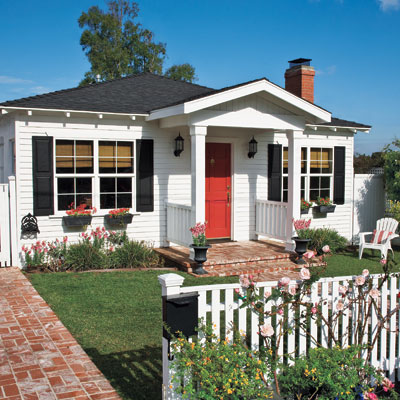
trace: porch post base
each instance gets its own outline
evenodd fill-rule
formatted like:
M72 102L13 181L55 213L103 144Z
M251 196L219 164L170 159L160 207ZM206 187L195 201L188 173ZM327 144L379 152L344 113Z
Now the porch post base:
M189 248L189 259L194 261L194 254L195 256L194 250L193 248Z
M295 248L295 243L291 240L290 240L286 242L285 246L285 250L288 251L293 252Z

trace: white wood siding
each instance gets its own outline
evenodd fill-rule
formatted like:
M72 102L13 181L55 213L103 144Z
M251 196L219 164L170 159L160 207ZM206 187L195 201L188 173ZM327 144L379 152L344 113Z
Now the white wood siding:
M13 161L12 156L12 149L13 145L12 141L14 138L15 128L15 124L13 116L3 116L0 120L0 183L8 183L8 176L12 175L12 165Z

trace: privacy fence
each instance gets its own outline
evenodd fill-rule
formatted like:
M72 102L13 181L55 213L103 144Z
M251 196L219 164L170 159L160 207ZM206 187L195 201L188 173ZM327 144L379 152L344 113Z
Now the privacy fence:
M240 289L240 284L209 285L189 287L182 287L184 278L176 274L159 275L159 280L162 287L164 318L176 321L187 321L188 317L185 313L185 301L180 301L173 315L167 315L165 306L168 299L183 299L189 294L194 294L197 299L196 305L197 311L197 317L213 323L214 331L218 336L232 338L231 324L247 335L251 347L256 350L262 343L259 334L259 318L257 314L246 308L240 308L242 302L234 289ZM339 345L343 347L355 343L357 316L360 310L355 305L342 315L340 319L332 326L330 317L333 311L337 309L342 297L339 291L340 286L349 285L350 291L356 291L357 287L353 283L353 277L347 277L323 278L313 284L310 292L305 300L313 304L318 303L325 320L330 322L331 333L328 324L324 324L322 318L316 319L311 318L310 307L301 306L297 313L292 310L287 310L288 326L296 322L297 326L303 323L308 327L306 332L301 329L293 329L290 334L286 333L279 344L279 355L289 354L297 355L306 353L309 348L318 345L310 337L317 338L319 344L325 347L333 346L332 331L339 340ZM370 356L370 363L375 366L387 371L391 380L400 379L400 341L398 337L400 316L398 307L399 279L392 275L389 280L385 281L380 289L377 312L372 306L366 322L366 327L360 342L367 344L376 331L378 325L386 316L388 320L377 339ZM175 394L171 380L172 373L170 362L168 341L164 336L163 341L163 399L180 399L179 395ZM278 282L257 282L257 286L262 294L277 286ZM370 275L373 285L377 288L382 276L380 275ZM279 319L284 316L276 315L275 331L279 325ZM289 287L294 286L299 282L291 281ZM390 317L389 310L397 309ZM265 309L271 306L269 301Z

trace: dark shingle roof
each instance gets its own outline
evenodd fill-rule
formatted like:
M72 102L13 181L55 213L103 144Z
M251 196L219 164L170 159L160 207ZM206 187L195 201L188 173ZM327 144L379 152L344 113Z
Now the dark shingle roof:
M177 81L149 73L135 75L106 82L93 84L88 86L58 91L40 95L0 103L0 106L52 109L121 113L145 114L154 109L162 108L170 104L183 102L185 99L214 91L214 89L181 81Z
M367 129L371 128L371 126L352 121L345 120L337 118L331 117L331 122L327 123L316 124L319 126L325 126L340 127L359 128L363 128Z

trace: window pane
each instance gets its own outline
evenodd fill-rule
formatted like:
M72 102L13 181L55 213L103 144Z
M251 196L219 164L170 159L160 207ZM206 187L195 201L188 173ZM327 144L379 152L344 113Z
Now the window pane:
M284 147L283 150L283 173L286 174L288 173L288 147Z
M117 192L121 193L122 192L132 192L132 179L130 178L117 178Z
M115 178L101 178L100 181L100 191L101 193L106 192L111 192L115 193L116 189L115 184Z
M321 177L321 185L320 183L321 188L325 189L329 189L330 187L330 177Z
M319 196L319 190L310 190L310 196L309 200L312 201L316 201Z
M77 158L76 161L76 173L93 173L93 158Z
M133 173L133 159L131 158L118 158L117 163L117 173Z
M283 188L284 190L288 190L288 177L283 177Z
M59 194L73 194L74 192L74 178L58 178L57 181L57 189Z
M307 173L307 148L301 148L301 173Z
M131 208L132 206L132 194L117 194L117 208Z
M305 199L305 190L301 189L301 199Z
M116 159L114 158L100 158L99 161L99 172L102 173L115 173L116 171Z
M320 178L318 177L310 177L310 189L319 189L320 185Z
M74 141L72 140L56 140L56 156L69 156L73 157L74 155Z
M286 202L288 201L288 191L284 191L283 194L283 200L281 201Z
M99 141L99 156L102 157L116 157L116 142Z
M321 190L320 193L320 197L324 198L329 197L330 197L330 192L327 188L326 190Z
M332 173L332 161L323 161L322 164L322 168L321 172L324 173Z
M74 195L72 194L70 195L58 195L58 210L62 211L63 210L67 210L71 207L68 207L72 204L70 203L74 203Z
M112 209L116 208L115 199L115 194L101 194L100 197L100 208L105 209Z
M305 189L305 177L301 177L301 189Z
M73 158L61 157L57 157L56 160L56 173L74 173L74 160Z
M310 153L310 173L320 173L321 164L320 161L320 149L318 148L311 148Z
M76 141L76 156L91 157L93 157L93 142L89 141Z
M129 142L118 142L118 157L132 157L133 155L133 143Z
M86 205L86 208L88 208L92 207L92 195L90 194L77 194L76 197L76 202L77 206L84 205Z
M76 178L76 193L91 193L92 191L92 179L90 178Z

